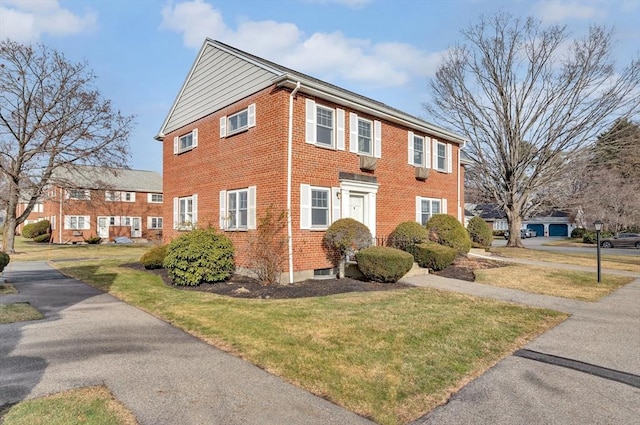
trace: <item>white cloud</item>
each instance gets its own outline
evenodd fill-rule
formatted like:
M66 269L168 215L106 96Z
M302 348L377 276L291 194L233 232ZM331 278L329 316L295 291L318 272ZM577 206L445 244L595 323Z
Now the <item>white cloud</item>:
M0 0L0 39L10 38L16 41L28 43L39 39L42 35L47 34L55 36L63 36L81 33L95 29L98 17L93 13L87 13L81 16L61 7L57 0Z
M348 7L352 9L361 9L365 7L369 4L373 2L373 0L305 0L310 3L327 4L334 4L343 5Z
M605 13L599 5L602 2L595 0L588 1L582 0L575 0L571 1L563 0L542 0L532 6L532 10L545 22L560 22L569 19L590 19Z
M332 82L350 81L378 87L391 87L404 85L414 77L422 78L434 73L441 54L422 51L411 45L402 43L374 43L369 40L349 38L340 32L306 34L294 24L271 21L255 21L245 20L239 23L235 29L230 27L225 23L221 12L202 0L193 0L175 4L167 4L162 10L163 19L160 27L182 34L185 45L192 48L199 48L206 37L212 38L285 66Z

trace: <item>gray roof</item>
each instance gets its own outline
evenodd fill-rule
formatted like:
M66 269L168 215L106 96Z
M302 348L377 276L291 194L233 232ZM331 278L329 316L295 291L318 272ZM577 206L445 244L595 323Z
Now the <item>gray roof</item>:
M100 189L158 193L162 193L162 177L160 173L152 171L115 168L84 166L75 165L70 167L60 168L55 171L51 179L52 183L65 187L70 187L88 189Z

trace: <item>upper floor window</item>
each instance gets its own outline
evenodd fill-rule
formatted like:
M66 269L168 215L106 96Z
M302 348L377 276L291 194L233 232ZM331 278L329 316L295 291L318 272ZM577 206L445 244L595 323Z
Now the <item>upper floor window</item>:
M381 140L382 136L381 131L382 127L380 121L374 120L373 121L360 117L354 113L350 113L350 152L356 153L367 156L372 156L377 158L381 158Z
M224 116L220 118L220 137L222 138L247 130L247 129L256 125L256 115L255 104L251 104L247 108L228 116Z
M90 194L89 190L81 189L69 189L68 192L68 198L74 200L89 200L90 198Z
M38 203L40 202L36 203L35 203L33 207L32 212L43 213L44 209L44 207L43 203Z
M163 194L153 193L149 193L148 196L148 202L151 203L162 203L163 201Z
M408 163L412 166L429 168L431 165L431 140L427 137L417 135L410 131L408 133Z
M433 168L439 171L448 173L452 173L452 145L443 143L435 140L433 142Z
M327 146L333 147L334 143L334 110L320 106L317 106L317 130L316 143Z
M105 191L105 200L111 202L135 202L135 192L131 192L109 191Z
M182 135L174 137L174 154L177 154L191 150L198 146L198 129L196 128L190 132Z
M306 123L305 132L305 139L306 143L313 144L324 147L334 148L340 150L345 150L345 112L341 109L335 109L320 105L310 99L305 99L306 114L305 119Z

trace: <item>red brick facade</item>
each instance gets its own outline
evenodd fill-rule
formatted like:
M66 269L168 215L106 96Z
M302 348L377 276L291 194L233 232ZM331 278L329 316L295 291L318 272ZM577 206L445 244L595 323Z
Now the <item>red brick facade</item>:
M378 184L375 199L375 237L387 237L400 222L416 220L416 197L446 199L447 213L460 219L464 203L462 188L464 180L463 170L459 163L459 144L440 139L434 134L422 133L418 130L400 125L396 122L315 97L300 91L294 96L292 135L292 201L291 206L293 261L293 270L299 278L308 277L313 270L331 267L321 246L324 231L301 229L301 184L327 188L340 188L346 174L374 178ZM182 232L173 228L174 208L173 199L197 194L197 227L220 226L220 191L256 187L256 217L261 218L268 207L272 206L278 211L287 211L287 146L288 142L290 89L274 85L180 129L164 135L163 159L164 217L164 238L167 242ZM305 142L305 99L313 99L317 104L330 108L341 108L345 113L346 150L324 148ZM416 179L414 166L408 163L408 130L419 136L433 137L451 145L452 172L442 172L431 169L426 181ZM380 121L382 130L381 153L375 171L364 171L360 168L359 155L349 151L350 111L363 118ZM256 125L232 136L220 138L220 118L242 110L255 103ZM249 265L246 249L248 238L254 230L224 232L233 239L236 248L236 262L238 267L245 267ZM197 128L198 146L179 154L174 154L174 139ZM343 198L333 202L346 202Z

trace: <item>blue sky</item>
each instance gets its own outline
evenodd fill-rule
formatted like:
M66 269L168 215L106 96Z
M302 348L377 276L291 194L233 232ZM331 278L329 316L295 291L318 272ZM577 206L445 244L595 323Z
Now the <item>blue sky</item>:
M388 104L409 113L427 119L421 105L429 100L426 79L434 74L441 54L450 46L462 40L460 30L477 21L480 15L491 15L500 9L522 17L533 16L546 22L566 25L575 37L583 35L592 23L615 27L617 44L614 53L620 64L626 64L640 52L640 0L257 0L94 0L0 0L0 39L9 38L25 43L40 42L59 49L72 61L86 60L98 77L97 85L103 95L125 114L136 114L137 124L131 140L131 168L162 171L161 144L153 139L177 95L205 37L209 37Z

